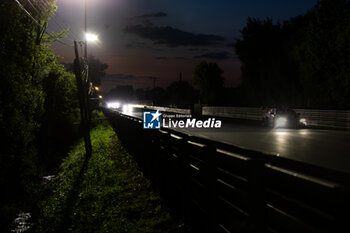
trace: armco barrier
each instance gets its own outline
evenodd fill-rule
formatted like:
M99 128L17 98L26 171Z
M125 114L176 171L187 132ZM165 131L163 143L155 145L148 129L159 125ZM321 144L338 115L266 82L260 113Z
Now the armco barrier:
M167 112L176 113L180 114L189 115L191 114L191 110L189 109L172 108L166 107L157 106L141 105L131 105L135 108L145 109L150 110L158 110L162 112Z
M337 127L346 128L350 128L350 111L328 110L322 110L300 109L296 109L296 112L300 113L301 117L303 117L307 118L309 123L312 125L326 126Z
M308 125L315 126L323 126L345 128L350 128L350 111L332 110L322 110L300 109L295 109L296 112L301 114L299 115L307 119ZM202 107L202 115L214 116L218 116L230 118L243 119L254 120L258 121L262 119L263 115L266 113L267 109L260 108L238 107Z
M294 232L350 232L348 221L350 175L294 161L209 140L191 136L170 129L158 130L143 130L141 120L104 109L105 113L128 151L135 157L144 173L149 177L165 198L171 208L189 224L194 232Z
M231 118L243 119L254 120L261 120L263 115L263 114L267 111L260 108L239 107L203 107L202 110L202 115L217 116Z

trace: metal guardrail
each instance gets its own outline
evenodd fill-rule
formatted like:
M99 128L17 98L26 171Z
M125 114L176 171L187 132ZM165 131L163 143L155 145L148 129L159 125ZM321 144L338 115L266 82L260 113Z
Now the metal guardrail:
M308 125L315 126L323 126L345 128L350 128L350 111L330 110L321 110L299 109L294 110L302 116L307 119ZM214 116L218 116L230 118L245 119L258 121L262 119L263 115L266 113L267 109L258 108L240 107L202 107L202 115Z
M145 109L152 110L158 110L162 112L178 113L179 114L190 115L192 110L188 109L173 108L157 106L141 105L131 105L135 108Z
M346 128L350 128L350 111L328 110L320 110L300 109L295 109L295 111L301 115L303 117L307 118L309 123L312 125L325 126L337 127Z
M301 109L295 109L296 113L300 113L301 117L306 118L309 126L325 126L330 127L345 128L350 129L350 111L330 110L323 110ZM202 107L202 115L209 116L213 116L230 118L250 120L257 121L261 121L264 114L266 113L267 109L260 108L246 107ZM158 110L162 112L176 113L181 114L187 115L191 115L191 109L184 109L164 107L159 106L139 105L133 105L134 108L138 108L148 110Z
M348 218L350 175L314 166L267 154L188 135L170 129L154 130L142 130L142 122L138 119L111 111L105 110L105 114L110 118L110 122L116 129L119 137L127 149L136 159L139 163L141 168L168 201L169 205L198 232L294 232L349 232Z
M264 113L266 113L266 110L259 108L239 107L203 107L202 110L202 115L217 116L231 118L243 119L254 120L261 120Z

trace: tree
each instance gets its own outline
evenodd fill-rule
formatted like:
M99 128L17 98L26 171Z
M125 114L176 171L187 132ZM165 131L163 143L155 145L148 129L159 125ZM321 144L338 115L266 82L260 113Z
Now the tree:
M222 76L223 72L220 68L216 63L207 63L206 61L202 61L195 67L193 75L194 83L199 85L200 89L200 97L204 104L214 105L219 104L224 82L224 78Z
M169 97L169 104L181 108L190 108L193 106L195 97L195 93L193 87L186 81L175 81L166 90Z
M166 106L167 104L167 94L165 90L163 88L159 87L156 87L152 89L146 92L148 93L146 94L147 98L152 100L153 101L153 105L158 106Z
M0 232L8 232L7 228L18 210L18 203L26 196L30 194L33 181L37 172L35 146L34 141L36 133L39 127L39 123L38 119L41 115L43 111L44 96L40 86L41 78L39 74L42 66L45 66L46 61L39 59L34 62L38 57L45 56L43 52L48 47L37 45L38 39L43 37L42 30L44 23L39 26L34 23L19 7L15 1L7 0L1 2L0 13L1 26L0 27L0 98L0 138L2 145L7 145L1 149L0 156L0 185L3 191L3 197L0 201L0 217L1 221ZM45 19L36 15L32 15L38 22ZM42 12L46 17L48 12Z
M77 96L77 90L75 78L73 74L67 71L60 65L58 65L52 69L48 75L43 78L43 91L45 96L44 109L40 122L40 127L38 135L36 138L37 144L39 162L44 165L45 170L50 173L57 170L58 166L67 153L73 141L77 139L79 135L79 129L77 123L80 120L79 107Z
M350 38L350 2L343 0L320 0L313 10L304 33L304 39L297 48L297 54L302 61L300 61L300 75L306 87L305 94L307 98L308 106L322 108L349 108L350 90L350 48L349 44Z
M94 86L100 86L101 84L101 78L105 76L106 75L105 71L108 67L108 65L103 63L99 60L97 59L93 56L89 56L88 59L88 67L89 65L88 74L90 78L90 79Z
M349 108L350 88L350 49L348 41L350 40L350 2L343 0L320 0L315 7L305 14L294 17L282 23L273 23L271 19L261 20L249 18L246 25L241 32L242 36L235 45L235 50L241 61L241 67L243 82L239 90L240 99L246 105L250 106L273 105L285 105L297 107L330 108Z
M255 105L278 104L288 99L286 96L288 92L288 73L283 73L283 67L287 67L288 62L284 53L285 47L285 35L281 24L273 24L272 19L261 20L250 18L247 19L247 24L242 30L242 39L238 40L235 46L236 52L240 59L242 64L241 68L243 79L242 89L244 96L243 100L246 105Z
M68 90L74 89L74 83L66 82L64 69L58 65L56 56L54 56L50 48L50 43L64 34L55 34L45 35L45 28L56 7L53 1L49 1L44 7L40 1L22 2L25 8L30 11L31 17L23 10L17 1L3 0L0 5L0 83L0 140L4 146L0 152L0 185L2 189L2 197L0 201L0 232L9 232L9 226L20 209L24 212L28 206L32 206L36 199L36 187L41 181L40 177L42 173L40 161L38 154L39 133L44 127L44 115L51 111L50 115L61 114L56 111L70 112L62 108L50 109L50 105L45 104L52 97L56 103L71 97ZM61 80L53 85L53 92L44 90L43 82L51 79ZM56 91L60 92L61 96L55 96ZM50 121L51 126L57 122ZM48 158L51 154L45 154ZM33 5L38 10L34 10Z
M110 100L119 101L123 103L129 103L134 101L135 99L135 93L133 87L129 85L119 85L110 90L108 94L107 95L107 99Z

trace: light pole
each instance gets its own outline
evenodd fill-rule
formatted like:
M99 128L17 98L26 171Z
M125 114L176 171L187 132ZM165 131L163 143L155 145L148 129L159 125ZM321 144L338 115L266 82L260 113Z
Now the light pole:
M88 85L88 95L91 96L92 96L94 90L92 84L91 79L88 74L89 66L88 62L87 49L87 42L91 42L96 43L98 42L98 36L96 34L90 33L85 33L85 58L87 69L87 76L86 80Z
M86 59L81 59L78 52L78 42L74 41L75 56L74 65L74 72L75 74L78 93L80 107L81 119L81 125L83 130L86 155L85 160L86 162L91 157L92 151L91 141L90 134L90 120L91 122L90 113L90 107L88 93L88 85L89 83L87 79L87 74L88 72L86 62L83 61ZM83 66L82 63L86 63Z
M84 54L86 61L87 63L87 36L86 38L87 32L87 0L84 0L84 17L85 27L84 25L85 29L84 31L85 33L85 39Z
M91 112L89 100L89 96L92 92L92 85L89 78L88 73L87 47L87 41L96 41L98 36L91 34L87 34L87 0L84 0L84 8L85 14L84 18L85 24L84 28L85 28L84 54L84 59L81 59L78 52L78 42L74 40L74 45L75 53L76 57L74 61L74 70L76 78L80 107L81 119L81 123L83 130L86 155L84 163L85 164L91 156L92 152L92 148L90 134L91 116Z

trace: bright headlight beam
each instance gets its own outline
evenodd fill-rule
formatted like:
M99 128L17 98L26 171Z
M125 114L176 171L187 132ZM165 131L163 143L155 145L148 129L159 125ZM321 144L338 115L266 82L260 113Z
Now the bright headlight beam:
M287 123L287 119L285 117L281 117L277 119L276 119L275 123L275 127L285 127Z
M107 108L114 108L115 109L120 107L120 103L118 102L111 102L107 103Z
M301 124L306 125L307 125L307 123L305 118L301 118L299 121Z
M123 105L123 113L129 115L131 115L133 111L133 107L132 104L127 104Z

